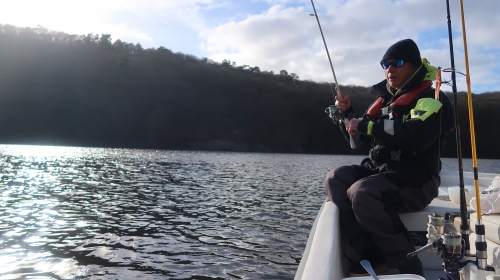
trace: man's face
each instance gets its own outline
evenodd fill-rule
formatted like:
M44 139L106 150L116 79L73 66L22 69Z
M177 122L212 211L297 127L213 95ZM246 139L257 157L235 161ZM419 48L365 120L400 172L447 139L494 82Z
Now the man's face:
M406 82L415 72L417 68L412 63L404 61L406 62L400 67L396 67L391 64L387 69L384 69L385 76L387 81L392 88L399 90ZM391 62L395 59L390 59L386 62Z

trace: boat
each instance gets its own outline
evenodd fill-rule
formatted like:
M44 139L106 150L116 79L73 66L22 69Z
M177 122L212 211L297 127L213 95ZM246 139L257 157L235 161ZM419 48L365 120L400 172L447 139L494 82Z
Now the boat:
M294 280L351 279L374 279L370 277L349 277L342 274L342 256L340 238L340 229L338 217L338 209L332 201L325 200L313 224L308 240L295 276ZM452 171L442 171L438 197L433 200L423 211L401 214L401 219L410 232L418 233L427 232L430 217L436 216L451 217L446 227L460 233L460 209L454 198L454 191L459 185L459 173ZM478 275L477 267L469 264L459 271L461 279L500 279L500 214L482 215L482 221L485 227L485 235L487 246L487 263L489 268L494 271L487 274L496 274L496 276L483 277ZM432 249L417 253L423 264L425 279L447 279L447 274L443 268L443 259ZM478 173L479 190L483 191L489 187L498 174L486 173ZM424 279L419 275L398 275L398 270L388 270L388 275L378 277L382 279ZM474 188L474 174L470 172L463 172L464 189ZM476 238L474 226L471 226L470 241L470 256L475 254L474 242ZM471 207L467 206L469 215L470 225L476 224L477 220L476 212ZM468 259L475 259L475 257L464 257L461 261ZM417 251L423 246L415 246Z

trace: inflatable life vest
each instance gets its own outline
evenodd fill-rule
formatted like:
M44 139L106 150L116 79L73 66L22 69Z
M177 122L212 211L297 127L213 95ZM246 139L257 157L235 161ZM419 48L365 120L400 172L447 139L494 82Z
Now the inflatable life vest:
M417 95L428 88L432 86L432 82L427 80L421 83L421 84L411 91L400 96L394 101L390 103L388 107L392 108L392 113L395 118L399 117L397 110L394 110L394 107L407 105L411 103ZM372 119L376 117L383 105L383 98L379 97L372 105L367 111L367 115L371 117Z

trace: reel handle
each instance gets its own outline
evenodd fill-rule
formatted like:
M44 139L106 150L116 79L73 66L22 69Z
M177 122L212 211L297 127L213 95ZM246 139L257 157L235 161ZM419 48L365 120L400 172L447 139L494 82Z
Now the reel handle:
M432 248L436 248L440 245L439 244L443 242L443 240L444 239L440 238L431 243L429 243L426 245L422 247L417 250L414 251L407 254L407 258L412 258L418 254L419 253L428 249L432 247Z

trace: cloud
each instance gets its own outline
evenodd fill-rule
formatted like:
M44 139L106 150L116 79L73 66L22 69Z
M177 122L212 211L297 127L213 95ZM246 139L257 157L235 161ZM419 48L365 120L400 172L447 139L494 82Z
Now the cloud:
M271 5L282 4L293 2L295 1L291 0L260 0L260 1L267 3ZM254 2L258 2L259 0L252 0Z
M446 9L445 2L433 0L364 0L336 1L317 0L315 3L339 83L369 86L385 78L378 63L386 49L400 39L413 38L420 46L422 57L427 57L435 66L450 67L448 44ZM217 61L228 59L243 65L259 66L263 70L271 70L278 72L283 69L298 74L300 78L318 81L333 82L333 78L323 42L315 18L307 15L313 11L309 1L269 1L269 3L282 3L273 5L263 12L249 16L242 20L228 22L213 28L202 31L200 35L203 40L201 47L208 57ZM500 10L500 1L482 1L487 3L474 2L465 6L467 25L468 45L470 49L471 72L478 89L488 85L495 90L500 91L500 82L491 77L499 77L500 33L494 30L500 23L500 18L495 11ZM458 69L465 73L459 7L455 2L451 9L455 46L455 62ZM465 79L459 77L458 90L466 90Z
M141 44L153 42L154 40L149 34L141 31L135 28L131 28L123 24L116 25L111 25L103 27L103 29L109 32L112 36L112 40L119 39L123 41L133 43L140 42Z
M218 9L230 6L230 2L226 0L185 0L181 1L175 0L165 0L161 1L153 0L128 0L119 5L120 9L140 18L146 18L152 21L162 22L166 23L177 22L189 27L200 32L207 28L206 23L208 19L202 16L202 12L206 10Z
M74 0L70 1L64 0L19 0L15 1L4 1L0 3L0 24L10 24L22 27L35 27L39 25L55 31L61 31L72 34L111 34L114 40L118 39L129 42L137 42L150 47L158 47L170 42L163 37L173 34L178 34L177 30L193 30L189 35L201 32L207 28L207 18L203 17L203 12L226 7L232 3L225 0L165 0L161 1L151 0ZM189 38L186 42L192 42L193 38ZM184 38L177 38L178 42ZM174 45L179 47L182 43Z
M133 42L150 42L154 39L146 32L138 29L125 22L118 23L113 19L116 17L115 12L123 7L122 1L112 0L103 1L89 0L82 1L80 0L67 1L63 0L19 0L0 4L0 17L3 23L11 24L22 27L34 27L40 25L55 31L61 31L72 34L111 34L114 39L130 40Z
M500 32L498 32L498 26L500 26L500 16L498 12L500 9L500 1L487 0L485 1L475 2L467 1L464 6L464 14L467 32L467 36L468 44L472 46L481 46L485 48L489 48L491 47L498 48L500 41ZM456 6L454 19L456 23L460 23L460 13L458 8Z
M298 74L301 79L329 82L334 82L323 42L315 18L308 15L313 9L309 0L253 0L249 1L231 0L105 0L18 0L0 2L0 23L34 27L41 25L49 29L74 34L111 34L112 38L130 42L139 42L146 47L165 46L200 56L205 56L218 61L229 59L240 65L246 64L277 72L283 70ZM369 86L384 78L379 62L386 49L398 39L413 38L420 47L422 56L426 57L436 66L449 67L449 60L446 9L445 0L314 0L339 83ZM500 83L497 78L500 74L500 33L496 29L500 24L500 1L494 0L464 1L471 77L473 89L479 88L500 91ZM450 0L453 29L456 68L465 73L459 3ZM465 79L459 77L458 90L466 90Z

